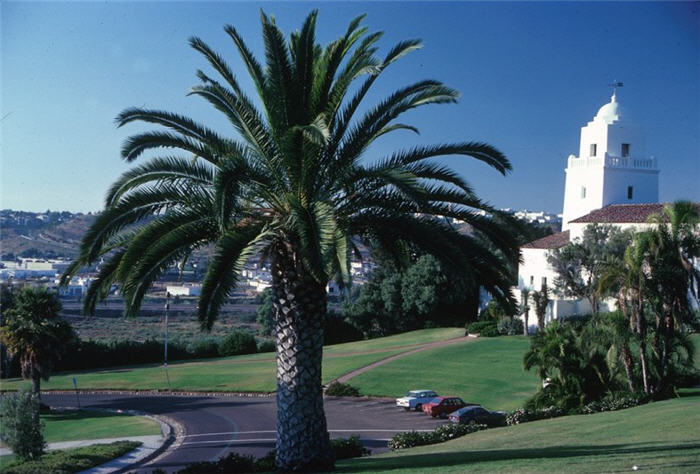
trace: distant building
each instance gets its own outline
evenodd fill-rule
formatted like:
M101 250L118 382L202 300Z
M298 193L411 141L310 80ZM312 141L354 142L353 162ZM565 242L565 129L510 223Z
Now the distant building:
M166 292L173 296L199 296L201 293L201 284L188 284L186 285L166 285Z

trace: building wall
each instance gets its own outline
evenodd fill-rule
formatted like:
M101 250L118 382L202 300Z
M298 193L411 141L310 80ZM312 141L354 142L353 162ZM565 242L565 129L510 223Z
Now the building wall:
M604 177L603 206L610 204L631 204L658 203L658 179L659 171L652 169L638 169L606 167ZM628 198L628 187L633 186L633 195L631 199Z
M562 226L563 232L569 228L568 222L584 215L596 209L603 207L603 177L604 169L602 165L604 157L592 158L578 158L571 156L569 160L569 165L566 170L566 176ZM585 197L582 197L582 190L585 186Z
M535 249L523 248L521 251L523 262L519 267L518 284L518 289L522 289L527 288L534 291L541 291L543 278L546 278L547 284L551 290L556 274L547 262L547 255L550 249Z

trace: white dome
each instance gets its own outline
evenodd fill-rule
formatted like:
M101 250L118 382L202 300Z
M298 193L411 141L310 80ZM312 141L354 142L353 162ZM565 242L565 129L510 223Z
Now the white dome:
M621 120L622 114L623 109L617 101L616 98L616 94L613 94L610 102L602 106L599 110L594 119L596 121L603 121L607 123L612 123L612 122Z

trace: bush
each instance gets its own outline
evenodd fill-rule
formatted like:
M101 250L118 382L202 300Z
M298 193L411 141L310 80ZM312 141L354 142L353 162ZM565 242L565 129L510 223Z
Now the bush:
M255 460L253 456L249 455L241 455L232 451L227 456L223 457L216 461L211 462L205 461L191 464L177 472L180 474L200 474L229 473L233 474L238 473L247 473L256 472L255 465Z
M358 435L354 435L349 438L340 438L331 440L331 446L334 452L336 460L346 459L371 455L371 451L363 446Z
M276 351L276 347L275 342L267 339L263 340L262 340L258 343L257 352L263 353L268 352L274 352Z
M419 446L439 443L451 440L480 430L487 429L486 425L445 424L438 427L433 432L419 432L413 431L398 433L392 437L387 446L392 450L404 449Z
M498 333L496 321L492 321L478 321L467 324L466 327L467 334L478 334L483 335L483 331L489 331L494 330Z
M540 409L525 409L523 408L512 411L506 415L506 424L510 426L531 421L552 418L567 415L568 411L557 407L551 406L551 407Z
M635 393L623 392L618 392L608 395L599 401L592 402L586 405L579 411L584 414L589 414L608 411L615 411L633 407L649 402L649 396L640 392Z
M361 340L365 337L362 331L352 324L348 322L340 316L333 313L329 312L326 318L324 326L324 345L336 344Z
M2 430L0 434L0 438L10 447L17 458L24 461L41 458L46 445L42 432L44 426L39 417L39 400L30 390L24 389L13 395L5 396L0 402L0 416L2 416Z
M326 388L325 394L331 396L344 396L359 397L360 395L359 390L351 385L338 382L334 381Z
M214 338L200 338L188 343L185 350L195 358L210 358L218 356L218 341Z
M480 333L479 332L480 337L496 337L501 335L495 323L493 325L485 327Z
M222 339L219 344L219 355L224 356L231 356L236 355L251 354L257 352L257 345L254 336L250 333L242 331L233 331L232 333Z
M84 471L121 456L139 447L143 443L131 441L119 441L108 444L100 444L49 452L38 459L27 461L16 461L3 466L2 473L7 474L66 473Z
M507 317L500 320L497 325L498 332L503 335L518 335L523 334L524 330L523 323L520 319L516 318Z

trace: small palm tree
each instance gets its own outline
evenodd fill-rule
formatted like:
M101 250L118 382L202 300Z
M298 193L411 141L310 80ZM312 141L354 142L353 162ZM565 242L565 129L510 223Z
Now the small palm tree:
M540 291L533 291L530 295L533 301L535 308L535 312L537 317L538 325L538 330L541 331L544 329L545 325L546 311L551 301L549 297L549 293L548 288L546 282L542 284Z
M505 174L511 165L500 152L485 143L467 142L413 147L366 163L361 160L376 139L396 131L417 131L413 126L396 121L404 112L429 105L456 102L457 92L435 80L423 80L401 87L371 108L363 105L372 86L395 61L422 45L417 39L398 43L381 59L376 54L381 33L369 33L360 16L351 21L344 35L325 46L315 43L316 12L312 12L287 41L272 17L261 14L266 66L260 64L233 26L225 26L252 80L260 107L245 93L226 61L199 38L190 39L191 47L203 54L218 78L198 70L199 83L190 90L223 114L236 134L227 138L187 117L157 110L127 109L116 120L120 126L138 121L159 125L168 130L137 133L125 142L121 155L130 163L149 150L165 148L179 150L181 154L157 156L125 173L108 191L104 211L84 236L79 256L64 275L64 281L84 265L106 259L84 300L85 310L91 312L113 283L118 283L124 296L126 315L135 315L148 288L168 266L184 262L193 251L208 246L215 248L203 281L198 310L203 329L210 329L248 259L257 255L271 264L277 362L277 398L278 408L276 460L279 470L327 469L333 465L321 391L322 326L326 312L326 286L333 277L349 284L349 262L358 238L379 248L399 263L406 262L416 250L433 254L450 268L465 272L498 299L511 306L509 259L517 258L517 241L508 218L479 199L461 176L431 158L446 155L475 158ZM453 230L445 218L465 220L475 231L471 236ZM474 211L483 209L499 219L486 218Z
M19 357L22 377L32 381L32 392L38 399L40 396L40 385L41 379L48 380L55 364L63 355L67 346L75 336L72 327L58 315L61 308L60 300L55 294L45 289L37 289L29 287L25 287L14 294L14 303L12 308L4 313L5 323L0 329L0 339L6 346L9 357Z
M530 294L530 288L524 288L521 290L520 299L519 314L523 316L524 327L523 331L525 336L529 336L529 328L528 330L529 322L529 314L530 308L529 304Z

